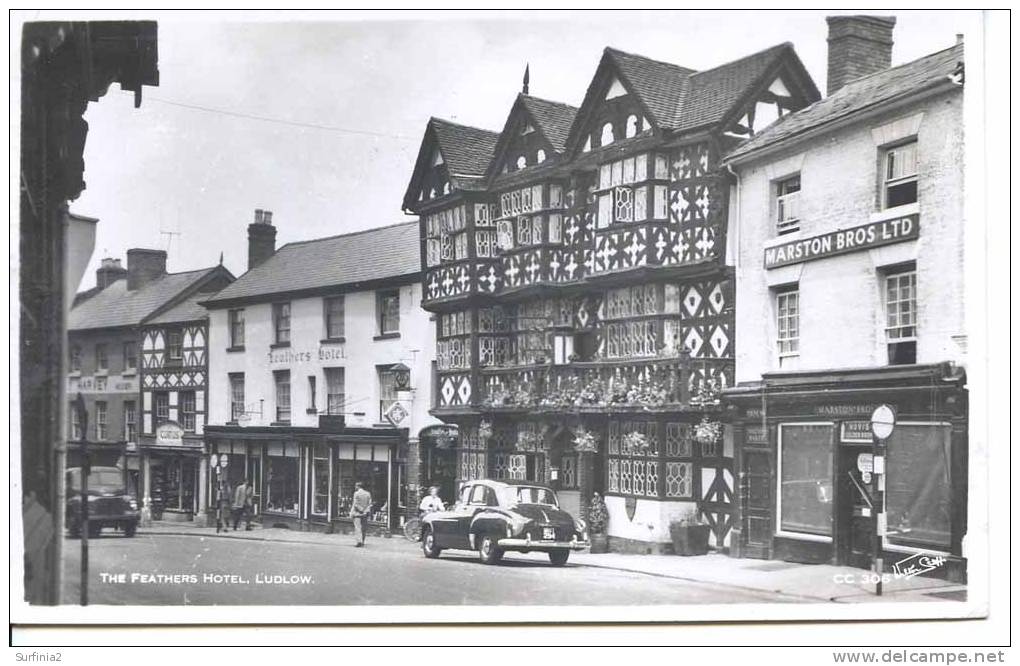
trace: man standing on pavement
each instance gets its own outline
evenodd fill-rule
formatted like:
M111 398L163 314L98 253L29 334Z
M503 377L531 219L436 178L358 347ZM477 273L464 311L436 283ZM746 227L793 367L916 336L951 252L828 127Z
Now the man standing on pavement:
M243 516L246 524L246 531L251 531L251 511L253 495L253 491L250 481L244 480L236 488L234 492L232 507L233 521L233 528L235 532Z
M216 532L227 531L229 526L231 502L231 491L228 480L221 474L217 483L216 498Z
M366 490L361 482L356 482L353 497L352 505L350 511L350 516L353 520L356 540L355 547L364 547L365 532L372 503L371 494Z

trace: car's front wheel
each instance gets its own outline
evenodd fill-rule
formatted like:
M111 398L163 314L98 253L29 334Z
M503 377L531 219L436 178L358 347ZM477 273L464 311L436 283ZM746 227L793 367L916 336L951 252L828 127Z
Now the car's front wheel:
M422 551L426 558L438 558L442 550L436 546L435 537L434 533L431 527L427 527L424 531L422 538Z
M565 565L569 558L570 551L566 550L558 550L554 551L550 551L549 556L551 563L555 566L561 566Z
M503 551L496 545L496 541L494 537L490 535L481 535L478 548L481 562L489 565L496 564L502 559Z

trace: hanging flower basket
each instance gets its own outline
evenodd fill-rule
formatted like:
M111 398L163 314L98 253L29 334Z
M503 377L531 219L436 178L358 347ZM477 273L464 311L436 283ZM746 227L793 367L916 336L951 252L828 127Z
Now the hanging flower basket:
M700 444L706 445L715 443L722 437L722 424L717 421L711 421L706 417L699 423L695 425L694 432L694 438Z
M493 429L491 421L484 419L479 423L478 430L478 437L481 442L486 442L492 438L493 434Z
M532 431L526 430L518 433L516 444L516 449L519 451L534 451L537 447L537 445L541 438L538 434Z
M456 437L450 434L442 432L435 435L435 443L436 449L445 450L453 448L456 442Z
M582 426L577 428L573 432L574 436L573 441L575 451L579 453L597 453L598 449L597 443L593 434Z
M643 455L647 454L651 448L651 444L648 438L644 433L633 431L623 435L622 442L624 451L634 454Z

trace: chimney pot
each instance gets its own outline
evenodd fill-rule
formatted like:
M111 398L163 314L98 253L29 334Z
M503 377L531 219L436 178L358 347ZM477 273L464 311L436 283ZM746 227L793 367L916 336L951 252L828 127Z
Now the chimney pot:
M101 266L96 272L96 285L100 290L104 289L118 280L126 278L128 271L121 266L121 262L119 258L108 258L101 259Z
M254 224L261 224L263 221L263 209L256 209L254 213Z
M956 36L956 44L962 44L964 40L964 35L961 33L957 33Z
M272 218L273 214L272 211L266 210L263 213L263 223L268 224L272 224Z
M896 23L896 17L869 16L865 15L842 15L826 17L829 29L828 41L827 95L830 95L851 82L890 67L893 43L893 30Z

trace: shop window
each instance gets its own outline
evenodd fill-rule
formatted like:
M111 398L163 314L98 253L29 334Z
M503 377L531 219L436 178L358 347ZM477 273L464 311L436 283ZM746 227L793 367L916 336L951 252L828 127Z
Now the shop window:
M313 484L311 514L325 516L328 510L330 480L331 476L329 452L329 447L325 444L316 444L313 449L312 462L312 470Z
M777 347L780 358L799 355L799 292L796 286L781 290L776 293L777 339Z
M798 231L800 227L799 201L800 197L800 174L776 182L775 210L776 214L776 233L781 235Z
M97 401L95 404L95 410L96 420L95 418L96 437L97 441L106 441L108 433L108 424L107 420L108 416L107 403L104 401Z
M169 395L165 392L154 392L153 396L155 411L155 426L157 427L169 420Z
M124 431L125 441L130 442L137 442L137 413L135 401L124 401Z
M332 340L343 338L345 333L344 323L345 313L345 308L344 295L324 298L323 304L324 310L324 325L326 338Z
M265 471L267 476L265 506L267 511L286 514L297 515L299 506L299 462L296 443L273 443L268 446Z
M83 439L82 425L79 411L74 403L72 402L69 409L71 424L71 438L75 441L79 441Z
M916 364L917 300L916 270L911 269L885 275L886 334L888 353L888 361L890 365Z
M123 343L124 368L124 372L134 372L137 368L137 344L133 341L128 341Z
M784 424L780 426L778 492L780 531L785 532L831 537L833 516L832 462L833 428L830 424Z
M886 492L887 538L890 543L949 551L951 544L951 522L953 505L951 449L951 429L948 425L934 424L897 424L888 443Z
M168 359L172 361L179 361L183 358L182 347L182 335L180 331L169 331L167 335L168 343Z
M291 321L291 304L288 302L273 304L274 342L277 345L290 345Z
M388 366L378 368L379 401L379 422L385 422L384 415L391 406L397 402L398 395L397 394L396 373Z
M327 413L331 415L339 415L343 413L345 398L345 375L344 368L325 368L324 371L326 381L327 395Z
M233 309L228 312L229 324L230 348L243 348L245 344L245 313L244 309Z
M274 376L276 399L276 422L282 424L289 424L291 420L291 395L290 372L288 369L283 371L274 371Z
M230 396L229 396L231 407L231 420L235 422L244 415L246 411L245 402L245 378L244 373L230 373L228 376Z
M183 391L179 393L181 423L182 427L185 432L194 433L196 430L196 396L194 391Z
M108 368L108 360L107 345L103 343L95 344L95 363L97 371L106 371Z
M399 332L400 318L400 301L399 290L387 290L377 292L377 313L379 329L379 333L382 335L390 334Z
M70 347L70 359L69 364L70 368L70 372L81 372L81 348L77 344Z
M887 149L882 154L882 194L883 208L891 208L918 202L918 185L917 140Z

